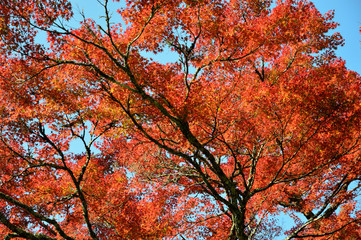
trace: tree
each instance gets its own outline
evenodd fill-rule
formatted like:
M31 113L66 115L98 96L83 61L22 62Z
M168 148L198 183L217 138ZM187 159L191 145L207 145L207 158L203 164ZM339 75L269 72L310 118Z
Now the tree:
M126 7L120 2L101 1L103 16L99 22L85 17L77 29L68 26L73 14L71 4L65 0L37 0L21 1L3 0L0 9L1 62L0 99L0 160L1 183L0 194L0 235L6 239L270 239L284 233L287 239L360 239L360 212L357 207L361 184L360 152L361 142L361 80L359 74L346 68L343 60L335 56L334 50L344 42L339 34L327 34L338 25L332 21L333 11L322 16L310 1L302 0L266 1L254 0L171 0L153 0L127 1ZM276 221L280 213L294 218L296 224L287 233ZM171 58L165 65L152 59L162 54ZM39 33L47 33L47 42L39 42ZM113 23L111 15L115 14L123 20Z

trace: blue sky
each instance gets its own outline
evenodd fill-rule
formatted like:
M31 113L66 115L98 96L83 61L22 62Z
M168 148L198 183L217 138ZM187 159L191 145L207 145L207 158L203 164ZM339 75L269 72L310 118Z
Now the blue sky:
M335 10L335 16L334 21L338 22L341 25L335 30L341 33L341 34L345 40L345 45L337 50L337 55L343 58L346 62L346 66L350 69L356 71L361 74L361 35L359 31L361 24L361 0L314 0L313 2L318 9L321 13L325 13L330 10Z

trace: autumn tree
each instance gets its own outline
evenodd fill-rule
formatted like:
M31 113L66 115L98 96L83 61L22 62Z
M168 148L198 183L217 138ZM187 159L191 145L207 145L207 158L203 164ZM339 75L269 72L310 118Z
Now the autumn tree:
M357 207L361 184L361 81L359 74L347 69L343 60L336 57L334 50L344 42L338 33L328 34L338 26L332 21L333 11L322 15L308 0L197 0L157 0L99 1L99 19L90 19L82 12L82 22L74 23L72 4L66 0L35 0L23 1L1 0L0 11L0 115L0 235L5 239L237 239L273 239L283 234L287 239L361 239L361 212ZM284 215L294 218L294 226L289 230L276 223ZM157 61L161 55L166 62Z

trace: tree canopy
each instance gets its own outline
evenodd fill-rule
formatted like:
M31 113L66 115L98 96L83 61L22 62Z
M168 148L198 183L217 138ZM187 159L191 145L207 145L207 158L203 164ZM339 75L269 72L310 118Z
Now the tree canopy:
M227 239L231 240L274 239L279 236L289 239L361 239L361 211L357 208L361 186L361 79L359 74L347 69L343 60L335 55L334 50L344 42L339 33L328 33L337 27L331 11L323 15L308 0L157 0L99 1L99 18L89 19L84 12L82 22L72 26L75 11L68 0L33 0L23 1L1 0L0 12L0 236L5 239L100 239ZM286 228L277 222L281 215L295 219L292 227ZM158 61L159 55L166 59L165 63Z

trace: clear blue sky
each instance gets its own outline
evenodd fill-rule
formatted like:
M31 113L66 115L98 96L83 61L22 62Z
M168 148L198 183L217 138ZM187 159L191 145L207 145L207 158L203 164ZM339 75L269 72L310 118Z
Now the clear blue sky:
M361 24L361 0L316 0L312 1L321 13L325 13L330 10L335 10L335 16L334 21L338 22L341 25L335 30L341 33L341 34L345 40L345 45L337 50L337 54L341 57L346 60L346 66L350 69L356 71L361 74L361 35L359 31Z

